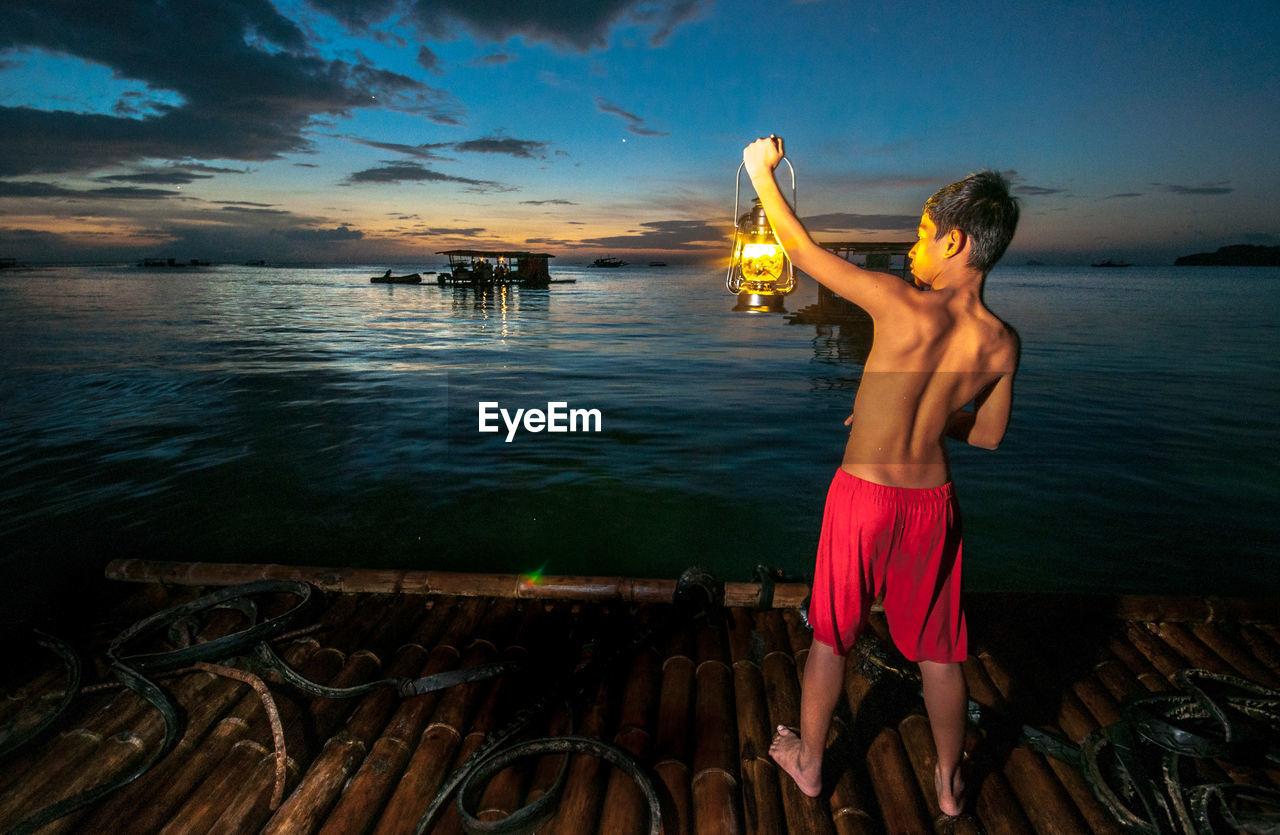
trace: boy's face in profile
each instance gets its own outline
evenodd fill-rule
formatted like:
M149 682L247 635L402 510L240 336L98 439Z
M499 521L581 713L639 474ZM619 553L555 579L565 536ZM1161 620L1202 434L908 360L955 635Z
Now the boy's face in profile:
M917 230L917 241L908 254L915 284L920 287L931 287L945 263L946 238L937 238L937 224L924 212Z

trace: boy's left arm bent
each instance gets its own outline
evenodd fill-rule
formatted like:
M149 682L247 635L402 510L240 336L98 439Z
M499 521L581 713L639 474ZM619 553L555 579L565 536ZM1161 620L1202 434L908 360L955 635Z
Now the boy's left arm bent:
M946 430L947 436L980 448L991 450L997 449L1006 432L1012 408L1014 374L1011 372L1002 376L981 391L974 399L974 411L960 410L951 415Z

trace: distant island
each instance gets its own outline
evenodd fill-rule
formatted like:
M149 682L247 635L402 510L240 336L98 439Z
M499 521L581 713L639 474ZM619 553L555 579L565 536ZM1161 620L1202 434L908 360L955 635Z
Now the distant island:
M1177 266L1280 266L1280 246L1238 245L1223 246L1214 253L1201 253L1178 257L1173 263Z

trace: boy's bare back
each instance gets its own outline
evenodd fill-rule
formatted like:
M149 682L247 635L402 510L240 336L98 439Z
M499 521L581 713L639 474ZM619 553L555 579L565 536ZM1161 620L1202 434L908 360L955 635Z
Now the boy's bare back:
M875 336L856 397L842 467L855 476L881 484L906 487L936 487L951 480L944 442L953 417L980 394L1014 373L1017 357L1017 342L1011 330L980 303L973 304L945 290L918 293L910 312L902 315L886 314L875 320Z
M901 487L936 487L951 480L944 438L951 437L992 450L999 444L1007 427L1019 350L1017 335L982 303L982 288L986 273L970 264L973 242L957 229L941 234L927 211L922 215L916 244L908 255L917 286L908 285L896 276L865 270L821 247L810 238L777 187L772 173L782 156L782 140L772 137L756 141L744 151L744 161L777 237L796 266L870 314L874 323L874 339L848 424L852 427L841 467L855 476L880 484Z

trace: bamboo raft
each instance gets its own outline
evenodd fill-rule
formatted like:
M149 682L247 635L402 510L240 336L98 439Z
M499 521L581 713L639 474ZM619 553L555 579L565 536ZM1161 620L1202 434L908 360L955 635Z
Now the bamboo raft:
M804 587L780 583L767 601L756 584L727 584L724 619L697 618L601 678L573 719L574 733L612 741L631 753L653 773L664 800L664 833L1121 832L1076 768L973 727L969 746L980 769L968 813L958 819L940 816L932 786L935 752L916 686L867 663L850 663L832 732L827 787L819 799L803 796L766 753L776 725L798 726L800 684L811 638L797 611ZM130 785L39 830L46 833L410 833L446 778L528 698L503 677L406 698L386 689L348 700L305 697L263 674L280 719L274 731L254 685L211 669L189 669L161 681L186 716L182 737L161 762ZM117 561L106 572L128 592L72 640L85 660L87 682L104 676L102 649L136 619L194 598L210 588L264 579L301 579L321 590L315 628L277 641L276 650L303 676L335 687L521 659L568 639L569 622L624 625L666 607L674 581L501 577L415 572ZM1170 691L1176 672L1191 667L1240 676L1272 688L1280 686L1280 610L1274 602L1150 597L1083 597L990 594L969 596L971 658L963 665L973 701L1004 716L1079 743L1094 730L1118 721L1122 703L1131 696ZM159 744L164 725L151 707L129 690L89 687L51 733L0 762L0 831L6 831L35 810L122 773ZM556 816L539 832L643 832L641 792L618 770L596 758L573 754ZM499 820L546 791L561 758L552 756L511 766L488 783L480 804L482 820ZM57 662L36 658L9 672L0 724L20 722L36 706L53 704L66 688L65 675ZM1235 783L1277 788L1280 773L1211 761L1205 767ZM241 613L215 608L195 628L198 641L236 630ZM541 733L566 734L571 717L563 710L549 717ZM451 806L434 832L462 832L461 819ZM869 633L887 644L884 618L874 613Z

